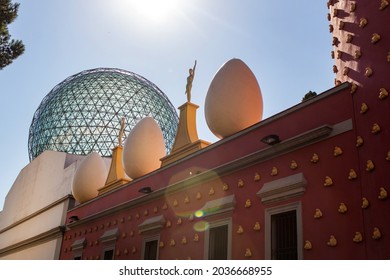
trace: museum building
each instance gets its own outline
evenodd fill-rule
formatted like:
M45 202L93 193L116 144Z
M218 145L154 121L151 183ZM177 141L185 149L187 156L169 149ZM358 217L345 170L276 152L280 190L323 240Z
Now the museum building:
M29 146L31 162L21 173L7 197L4 209L0 214L0 258L41 258L94 260L101 259L182 259L390 259L390 205L388 195L390 188L390 108L388 93L390 86L390 34L385 25L390 10L388 1L328 1L329 30L332 35L335 81L336 86L320 94L310 93L300 103L267 119L262 119L263 107L262 94L255 76L246 64L239 59L228 60L216 73L206 94L204 109L208 127L220 140L212 144L198 138L196 123L197 105L191 102L191 85L195 67L191 69L187 85L187 101L179 108L179 118L164 94L150 83L140 99L144 109L151 98L164 109L148 112L152 107L135 116L132 104L127 112L110 113L125 106L122 96L104 115L96 100L89 102L89 119L86 124L80 123L86 114L82 106L76 105L83 118L68 116L63 111L52 122L40 121L51 116L44 105L39 107L31 125ZM145 79L127 71L107 69L88 71L78 77L103 72L107 76L126 73L134 83L129 91L136 95ZM122 87L110 77L103 81L113 91L103 90L108 97ZM53 106L62 110L75 104L49 94L47 100L54 100L53 105L68 102L66 106ZM81 82L69 87L72 77L52 90L73 91ZM49 135L38 127L44 125L57 128ZM16 211L16 205L27 205L22 211ZM73 140L72 134L81 135L79 140ZM58 145L54 142L61 137L65 139ZM104 127L111 127L109 132L102 131ZM77 96L87 88L83 85ZM43 148L46 138L49 146ZM100 114L95 121L95 111ZM31 190L24 190L28 183ZM60 127L67 127L63 133Z

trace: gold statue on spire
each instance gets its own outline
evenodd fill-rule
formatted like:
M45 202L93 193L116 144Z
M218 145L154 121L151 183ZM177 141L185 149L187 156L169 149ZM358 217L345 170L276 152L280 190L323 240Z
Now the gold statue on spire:
M121 126L119 134L119 142L118 146L121 147L122 147L122 142L123 136L125 125L125 119L123 116L120 122Z
M191 100L191 95L192 83L194 79L195 71L197 63L196 59L195 62L194 67L189 69L189 76L187 78L186 90L185 94L187 95L187 101L190 102Z

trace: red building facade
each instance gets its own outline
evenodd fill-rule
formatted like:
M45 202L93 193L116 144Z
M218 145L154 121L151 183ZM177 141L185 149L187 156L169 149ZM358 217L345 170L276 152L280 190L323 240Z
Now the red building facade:
M330 30L333 34L336 86L287 110L168 164L146 175L100 195L94 199L78 205L69 211L60 255L61 259L312 259L390 259L390 205L387 193L390 189L390 99L386 94L390 87L388 76L390 72L390 34L385 25L390 9L383 1L357 1L328 1ZM275 142L264 141L267 136L272 136Z

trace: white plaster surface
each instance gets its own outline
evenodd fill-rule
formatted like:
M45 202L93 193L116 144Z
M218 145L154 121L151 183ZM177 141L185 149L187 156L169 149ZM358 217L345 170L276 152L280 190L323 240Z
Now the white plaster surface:
M50 151L45 151L25 167L22 169L6 197L3 210L0 214L0 230L28 216L52 203L57 200L71 193L70 188L74 173L78 163L77 161L64 169L64 165L66 157L66 153Z
M60 239L55 239L26 249L22 251L15 252L3 257L0 257L0 260L49 260L58 259L58 256L59 252L54 248L59 248L59 245L61 241Z
M54 229L64 224L69 201L68 195L71 194L71 186L76 169L83 157L68 155L66 153L50 151L45 151L26 166L20 172L6 197L3 210L0 213L0 250L24 241L30 238L34 238L41 234ZM58 250L59 242L54 239L36 246L26 246L21 250L12 252L0 257L6 259L54 259Z

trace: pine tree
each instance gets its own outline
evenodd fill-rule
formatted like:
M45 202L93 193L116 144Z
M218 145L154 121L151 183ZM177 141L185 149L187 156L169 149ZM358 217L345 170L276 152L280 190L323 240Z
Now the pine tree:
M305 95L302 100L302 102L307 100L311 98L316 96L317 94L316 92L310 91L306 94Z
M18 40L11 39L11 35L9 33L8 29L8 25L14 21L17 16L18 6L19 8L19 3L12 4L10 0L0 0L0 70L12 63L12 61L22 54L24 51L24 45L22 41Z

